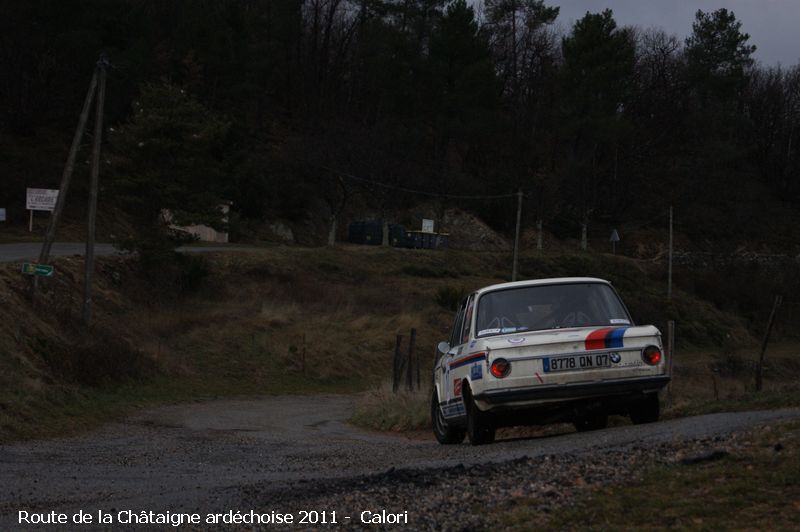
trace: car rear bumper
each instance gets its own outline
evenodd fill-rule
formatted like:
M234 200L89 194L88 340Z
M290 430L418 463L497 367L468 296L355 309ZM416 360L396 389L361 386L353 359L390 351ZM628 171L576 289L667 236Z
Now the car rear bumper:
M604 396L623 395L658 391L669 383L671 377L663 375L661 376L631 379L622 379L596 382L569 384L543 385L520 388L509 389L487 390L474 396L475 401L482 401L492 406L514 403L526 403L545 402L557 400L570 400Z

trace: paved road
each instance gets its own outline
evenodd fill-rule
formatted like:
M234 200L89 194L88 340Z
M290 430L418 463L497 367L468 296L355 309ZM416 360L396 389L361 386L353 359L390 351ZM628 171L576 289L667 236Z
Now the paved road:
M344 396L287 396L251 400L224 400L176 405L149 410L81 436L0 446L0 530L16 528L17 511L86 510L135 509L208 512L236 508L244 499L249 485L271 490L293 489L321 482L334 482L385 471L391 467L416 470L485 463L568 453L604 453L627 446L648 446L695 438L707 438L778 420L800 417L799 409L709 415L638 426L624 426L588 433L567 432L562 435L502 441L489 446L440 446L434 441L422 441L365 432L346 424L351 411L351 398Z
M42 243L37 242L33 243L22 243L0 244L0 262L12 262L26 260L36 260L40 253L42 247ZM51 256L61 256L84 255L86 243L64 243L58 242L53 244L51 251ZM99 256L105 255L109 255L119 252L111 244L101 243L95 244L95 254Z
M0 262L13 262L25 260L36 260L40 254L42 243L14 243L10 244L0 244ZM51 249L51 256L60 256L83 255L85 251L85 243L72 243L56 242ZM237 250L237 251L259 249L250 247L238 246L184 246L177 248L180 252L202 253ZM112 244L104 243L96 243L94 253L98 256L111 255L121 253Z

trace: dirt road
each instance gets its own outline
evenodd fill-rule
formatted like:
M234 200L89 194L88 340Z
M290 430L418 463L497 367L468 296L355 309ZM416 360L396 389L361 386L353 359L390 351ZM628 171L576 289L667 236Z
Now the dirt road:
M0 530L16 530L19 509L34 512L64 511L71 515L79 510L117 512L122 509L205 513L230 510L277 510L327 504L329 510L350 511L357 505L380 500L368 494L360 499L348 498L354 490L369 494L372 488L383 494L385 503L410 512L409 526L423 529L439 527L437 515L415 516L410 500L387 498L387 491L404 486L411 497L444 478L483 471L477 464L499 462L517 472L516 462L544 460L556 465L562 461L599 463L616 452L624 462L626 449L651 449L687 441L719 441L727 434L781 419L800 417L799 409L711 415L638 426L623 426L590 433L567 432L556 436L501 441L487 447L441 446L433 441L416 441L360 431L346 424L351 411L351 399L344 396L287 396L250 400L226 400L176 405L150 410L82 436L0 446Z

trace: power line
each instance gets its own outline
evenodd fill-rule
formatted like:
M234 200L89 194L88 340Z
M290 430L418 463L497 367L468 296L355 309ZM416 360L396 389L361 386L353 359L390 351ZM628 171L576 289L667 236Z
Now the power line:
M513 193L494 195L456 195L417 190L389 184L360 177L344 172L339 171L326 166L320 166L320 168L340 176L353 180L388 189L400 191L413 194L452 199L502 199L515 197L518 193Z

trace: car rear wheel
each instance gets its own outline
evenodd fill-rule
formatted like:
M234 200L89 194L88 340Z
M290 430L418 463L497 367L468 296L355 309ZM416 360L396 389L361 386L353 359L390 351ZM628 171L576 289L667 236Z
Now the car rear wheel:
M642 424L656 422L660 416L660 405L659 398L657 393L651 393L646 395L629 408L629 414L633 424Z
M605 429L608 424L608 415L604 413L596 414L583 415L575 419L574 424L575 427L578 432L582 432Z
M491 415L480 410L471 398L471 396L465 396L465 400L467 411L467 435L472 445L480 445L492 443L495 439L496 430Z
M460 443L464 440L466 432L463 428L458 428L450 426L445 419L439 403L438 393L434 390L432 395L431 408L431 416L433 432L437 440L440 444L456 444Z

